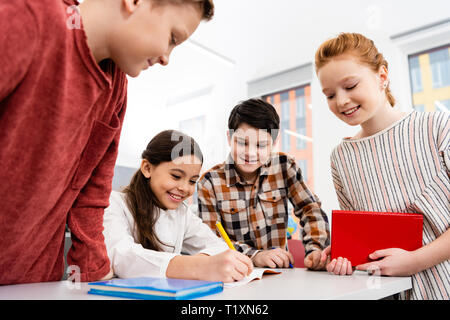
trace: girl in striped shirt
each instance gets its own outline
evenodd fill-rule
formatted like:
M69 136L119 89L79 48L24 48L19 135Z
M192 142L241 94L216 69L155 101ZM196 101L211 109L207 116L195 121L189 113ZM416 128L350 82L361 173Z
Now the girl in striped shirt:
M361 130L352 138L344 138L331 154L332 175L341 209L364 211L413 212L422 214L424 218L423 231L423 247L412 252L397 248L387 248L373 252L370 256L373 262L357 266L357 270L379 270L381 275L396 276L412 276L412 289L400 294L401 299L449 299L450 293L450 210L449 206L450 192L449 172L450 164L450 117L448 113L432 112L402 112L393 108L396 102L389 89L388 64L371 40L358 33L344 33L323 43L316 52L315 58L316 72L331 111L341 120L352 126L359 125ZM332 261L326 266L329 272L343 275L353 273L351 262L343 257ZM326 259L330 251L328 246L321 258Z

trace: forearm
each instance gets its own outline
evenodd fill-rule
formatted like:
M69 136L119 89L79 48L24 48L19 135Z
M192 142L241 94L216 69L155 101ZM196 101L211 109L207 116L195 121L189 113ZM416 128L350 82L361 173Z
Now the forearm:
M295 215L300 218L300 224L302 232L302 237L305 250L308 254L313 251L318 249L322 250L330 244L330 230L327 216L321 209L319 204L315 203L311 203L300 209L302 210L295 211Z
M80 276L81 282L94 281L106 276L110 269L110 263L104 242L104 237L102 233L103 225L102 226L103 208L72 208L69 213L68 218L68 225L71 231L71 237L72 245L67 254L67 261L69 265L75 265L79 267L81 273Z
M449 229L436 239L430 243L414 251L413 253L416 257L417 261L418 272L432 267L446 260L450 260L450 229Z
M201 279L202 270L202 266L208 266L208 256L203 254L199 254L194 256L180 255L172 258L166 270L166 276L169 278L176 278L197 280Z

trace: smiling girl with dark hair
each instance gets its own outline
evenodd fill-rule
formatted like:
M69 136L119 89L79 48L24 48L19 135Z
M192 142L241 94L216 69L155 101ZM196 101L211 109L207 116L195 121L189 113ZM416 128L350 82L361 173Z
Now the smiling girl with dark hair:
M105 210L104 221L104 232L108 255L111 261L111 266L117 276L124 278L144 276L178 278L230 282L241 279L252 271L252 261L243 254L228 249L227 245L210 230L183 202L193 194L203 161L203 156L197 143L190 137L178 131L168 130L160 133L152 139L142 154L142 160L140 168L134 175L129 185L121 192L113 192L110 199L111 205Z

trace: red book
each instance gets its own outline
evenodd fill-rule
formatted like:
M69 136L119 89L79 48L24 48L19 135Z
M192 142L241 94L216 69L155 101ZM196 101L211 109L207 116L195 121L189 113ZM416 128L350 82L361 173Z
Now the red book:
M351 262L353 266L373 261L368 255L379 249L398 248L410 251L418 249L422 246L423 215L412 213L372 212L350 211L332 210L331 233L331 260L339 257L346 258Z

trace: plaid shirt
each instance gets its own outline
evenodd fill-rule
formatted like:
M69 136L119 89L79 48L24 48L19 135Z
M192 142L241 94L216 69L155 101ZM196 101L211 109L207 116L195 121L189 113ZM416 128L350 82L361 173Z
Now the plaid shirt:
M294 207L294 214L299 218L306 255L317 249L323 249L330 243L328 218L321 208L319 199L308 188L303 181L301 171L297 166L293 158L283 153L274 153L266 164L262 166L258 177L253 185L245 183L236 172L233 160L230 154L224 163L215 166L203 174L197 185L198 191L199 217L212 229L217 232L215 225L217 221L221 222L237 250L252 257L260 250L275 247L286 248L286 231L288 219L288 198Z

